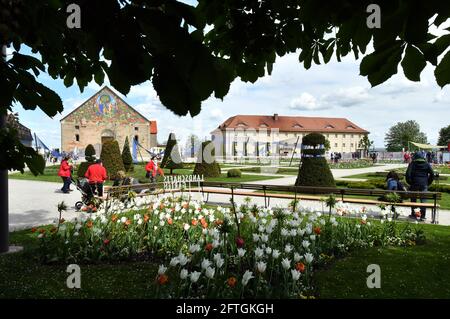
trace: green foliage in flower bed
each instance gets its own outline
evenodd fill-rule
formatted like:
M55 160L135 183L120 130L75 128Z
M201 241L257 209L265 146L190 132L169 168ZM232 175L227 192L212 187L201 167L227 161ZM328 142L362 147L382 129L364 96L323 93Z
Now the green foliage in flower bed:
M227 171L227 177L232 178L240 177L239 178L242 176L241 170L237 169L231 169Z
M149 260L160 263L159 269L154 271L149 287L158 297L173 298L187 297L192 298L247 298L251 297L288 298L314 294L313 275L315 270L337 257L343 256L354 249L388 245L409 246L424 241L420 227L388 221L381 223L369 221L364 214L354 219L336 217L310 212L301 208L293 214L291 209L267 209L246 204L236 209L207 207L198 202L169 197L148 199L138 198L128 203L128 209L120 202L110 202L108 213L104 212L107 205L99 208L99 215L70 222L58 223L52 227L34 229L34 236L39 237L39 248L33 253L44 263L66 263L71 262L85 264L125 260L130 261Z
M374 165L372 160L364 159L360 159L358 160L347 161L343 161L336 163L330 163L329 165L331 169L350 169L363 168L375 166Z

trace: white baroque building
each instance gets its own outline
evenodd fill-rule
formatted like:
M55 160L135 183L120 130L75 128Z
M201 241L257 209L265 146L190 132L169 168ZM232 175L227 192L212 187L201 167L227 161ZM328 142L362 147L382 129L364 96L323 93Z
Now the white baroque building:
M286 156L290 156L295 148L296 153L300 153L302 137L310 133L315 132L323 134L330 143L330 148L329 152L350 153L361 151L360 141L368 132L347 119L343 118L310 117L296 116L281 116L276 114L272 115L236 115L228 119L211 132L211 137L216 149L216 155L221 156L247 156L251 157L256 156L260 157L277 155Z

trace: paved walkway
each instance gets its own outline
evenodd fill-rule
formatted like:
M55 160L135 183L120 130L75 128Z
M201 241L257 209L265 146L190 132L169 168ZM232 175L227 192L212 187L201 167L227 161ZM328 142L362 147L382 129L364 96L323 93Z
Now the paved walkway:
M62 184L57 183L33 181L9 179L9 218L10 230L18 229L46 224L50 223L58 217L57 205L62 201L66 203L69 209L63 216L66 219L71 219L80 215L80 213L76 212L74 206L75 202L80 200L81 193L71 186L74 191L68 194L61 193Z
M54 220L58 218L57 206L62 200L68 205L68 211L63 214L64 219L71 219L75 217L79 217L83 213L75 211L74 204L81 199L81 194L72 186L74 191L66 195L60 191L62 185L57 183L32 181L9 179L10 230L19 229L51 223ZM361 169L345 170L332 170L333 174L336 178L348 175L360 174L392 169L405 166L396 164L390 164L388 165ZM294 183L296 176L289 176L276 179L264 181L265 184L272 184L289 185ZM210 194L210 202L228 204L230 199L228 195ZM440 210L439 222L443 225L450 225L450 211ZM301 201L302 204L313 209L322 210L322 203L314 201ZM289 204L290 200L280 199L270 199L271 206L278 205L285 207ZM253 202L259 205L264 205L264 198L254 198ZM236 200L238 204L243 203L244 196L237 196ZM407 215L409 209L400 209L402 214ZM252 183L262 183L260 181ZM374 211L377 207L372 207Z

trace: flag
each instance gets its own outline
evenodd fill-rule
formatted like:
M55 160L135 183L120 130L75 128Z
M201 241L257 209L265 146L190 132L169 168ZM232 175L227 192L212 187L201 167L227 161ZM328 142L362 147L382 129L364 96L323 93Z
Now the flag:
M132 156L133 162L134 164L138 163L137 150L137 140L133 138L132 141L133 139L132 152Z

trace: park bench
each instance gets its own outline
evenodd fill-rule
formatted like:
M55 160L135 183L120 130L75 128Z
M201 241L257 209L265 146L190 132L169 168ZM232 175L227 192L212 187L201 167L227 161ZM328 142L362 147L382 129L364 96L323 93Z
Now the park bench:
M441 199L442 194L438 192L393 191L376 189L360 189L344 188L322 187L296 186L278 185L250 184L216 182L203 182L201 186L202 192L207 194L206 201L210 200L208 194L223 194L230 195L233 201L235 196L264 197L264 203L266 207L270 205L270 198L274 198L298 200L313 200L320 201L326 199L328 195L332 194L340 197L341 202L348 203L371 205L388 205L393 203L377 199L389 193L397 193L403 201L395 204L395 206L406 207L429 208L432 212L432 223L437 223L437 213L440 206L437 202ZM414 198L419 201L422 199L433 201L430 203L425 203L406 201ZM345 196L366 196L375 197L376 199L358 198L350 198Z

